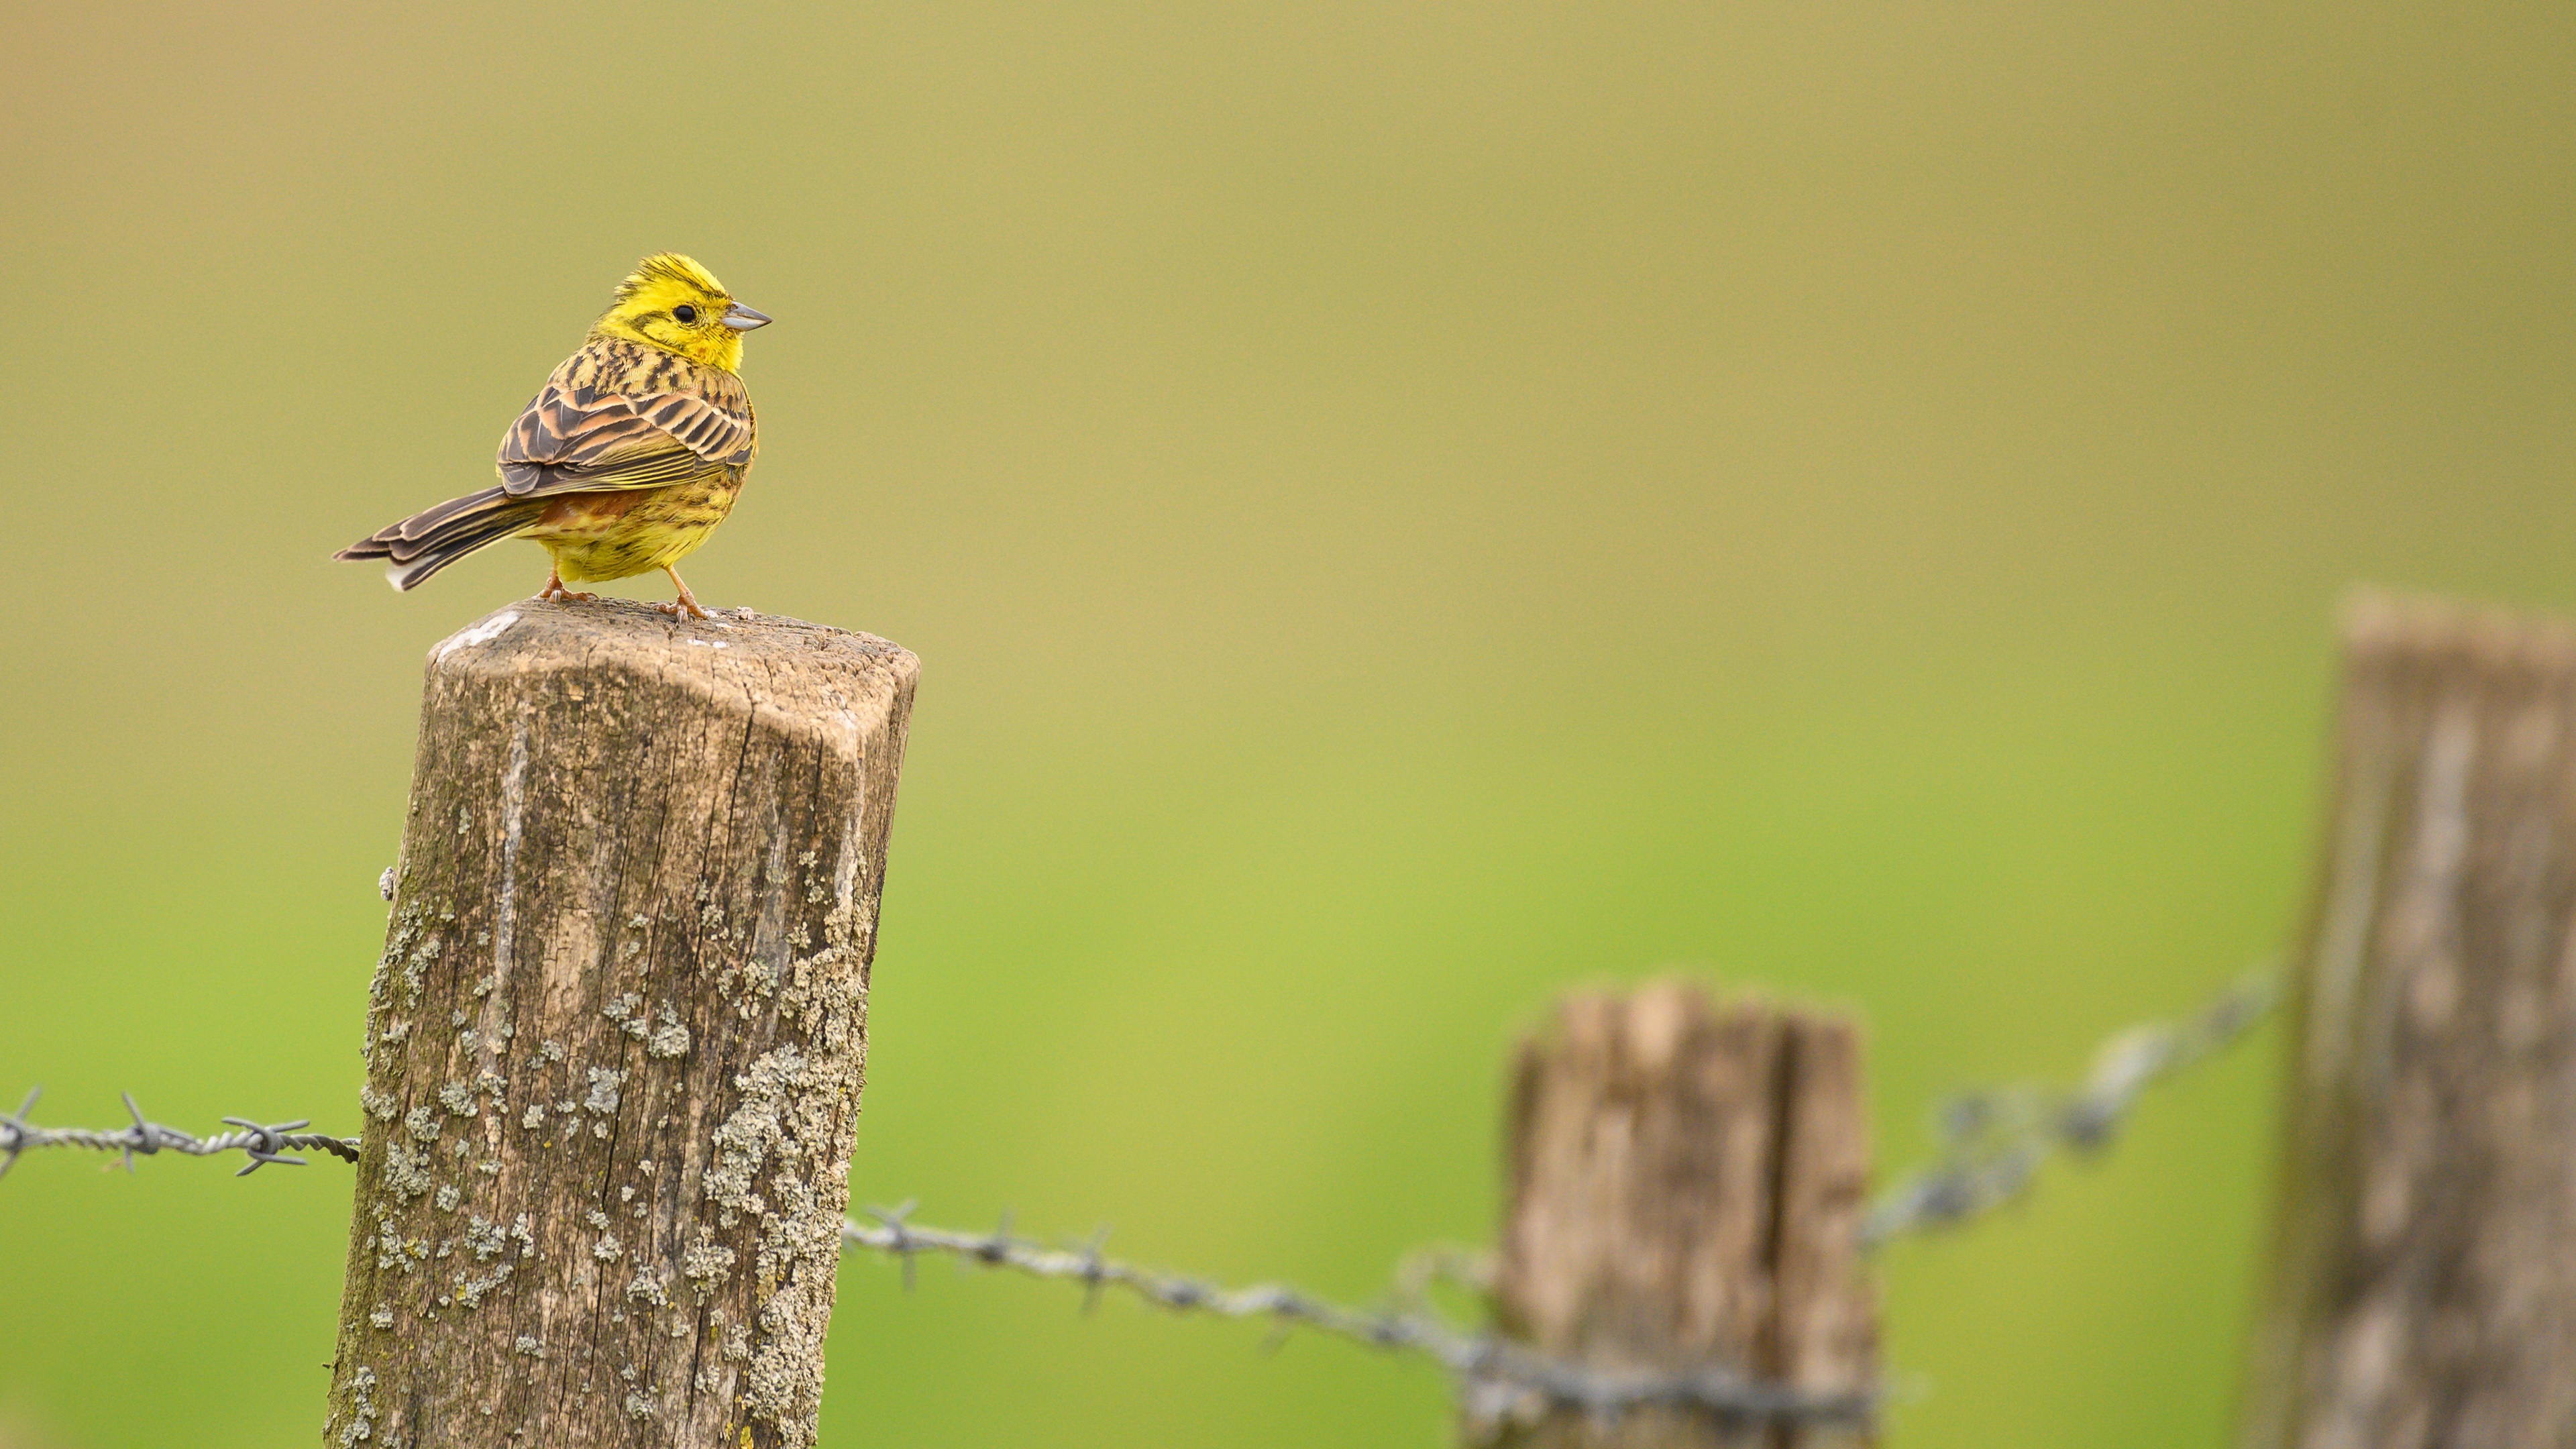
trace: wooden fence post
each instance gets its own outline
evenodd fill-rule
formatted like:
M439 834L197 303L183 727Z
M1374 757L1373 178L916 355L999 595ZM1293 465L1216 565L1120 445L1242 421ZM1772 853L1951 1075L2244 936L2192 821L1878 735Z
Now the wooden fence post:
M2564 1445L2576 1431L2576 934L2576 628L2370 597L2349 611L2336 789L2315 916L2296 978L2281 1190L2268 1300L2257 1330L2241 1443L2248 1449Z
M393 916L367 1008L364 1136L325 1442L378 1449L813 1445L864 1061L867 989L887 837L917 664L903 649L869 636L748 614L677 624L636 604L515 604L450 637L431 654L402 856L386 880Z
M1495 1289L1504 1332L1548 1354L1612 1371L1688 1372L1716 1368L1821 1393L1870 1391L1876 1372L1875 1300L1857 1242L1869 1167L1859 1034L1849 1020L1780 1011L1751 1000L1714 1007L1696 987L1666 981L1627 995L1574 995L1519 1053L1509 1125L1508 1200ZM1605 1420L1560 1410L1533 1424L1468 1424L1468 1441L1564 1449L1694 1449L1711 1445L1836 1446L1868 1442L1862 1428L1719 1422L1703 1412L1648 1408Z

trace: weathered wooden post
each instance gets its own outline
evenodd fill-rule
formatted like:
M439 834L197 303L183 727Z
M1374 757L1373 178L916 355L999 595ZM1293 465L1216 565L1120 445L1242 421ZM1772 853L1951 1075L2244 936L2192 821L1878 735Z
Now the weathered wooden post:
M1778 1010L1750 999L1715 1007L1695 987L1666 981L1628 995L1584 994L1564 1000L1548 1028L1521 1048L1509 1124L1508 1199L1495 1288L1504 1331L1548 1354L1615 1372L1720 1370L1820 1394L1869 1394L1876 1374L1875 1298L1857 1242L1869 1167L1860 1039L1849 1020ZM1719 1445L1831 1446L1867 1442L1861 1427L1725 1421L1693 1409L1647 1408L1604 1419L1562 1410L1531 1424L1468 1424L1468 1441L1569 1449L1691 1449Z
M2576 883L2576 627L2372 596L2349 610L2338 773L2315 916L2296 977L2281 1193L2268 1302L2257 1330L2242 1441L2247 1449L2401 1449L2405 1446L2557 1446L2576 1442Z
M747 613L678 624L636 604L513 604L442 642L431 655L404 844L386 885L394 910L366 1016L366 1123L325 1442L385 1448L812 1445L864 1063L868 974L916 659L886 640Z

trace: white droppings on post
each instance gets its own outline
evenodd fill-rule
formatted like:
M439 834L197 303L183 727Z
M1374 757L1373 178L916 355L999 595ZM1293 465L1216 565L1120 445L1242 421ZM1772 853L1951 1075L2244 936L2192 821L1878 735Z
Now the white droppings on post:
M456 649L486 644L499 637L518 621L520 616L514 611L505 611L463 630L443 641L433 650L433 660L442 664Z
M508 985L512 976L516 942L516 915L515 900L519 857L523 841L526 809L526 780L529 758L529 721L523 717L514 722L510 755L501 781L501 878L491 930L492 971L481 979L490 985L477 993L483 999L478 1022L478 1038L487 1072L496 1065L507 1040L503 1030L509 1010Z
M851 911L863 861L864 844L859 820L852 818L845 827L841 847L835 866L834 888L835 916L845 916Z

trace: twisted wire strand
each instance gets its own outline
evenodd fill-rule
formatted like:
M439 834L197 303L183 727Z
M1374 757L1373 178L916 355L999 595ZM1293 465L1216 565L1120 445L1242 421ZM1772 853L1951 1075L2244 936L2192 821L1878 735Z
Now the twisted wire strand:
M917 1257L929 1252L976 1265L1084 1283L1086 1312L1112 1287L1170 1311L1273 1321L1281 1333L1299 1326L1385 1350L1428 1356L1451 1376L1467 1419L1483 1434L1567 1409L1605 1420L1642 1408L1690 1409L1729 1422L1867 1423L1884 1397L1877 1388L1819 1391L1754 1379L1720 1368L1678 1373L1604 1368L1551 1358L1482 1330L1456 1325L1421 1305L1422 1288L1433 1279L1490 1287L1491 1256L1447 1246L1409 1254L1399 1274L1399 1292L1417 1306L1372 1311L1339 1306L1274 1283L1235 1288L1105 1258L1098 1235L1078 1249L1051 1249L1011 1236L1008 1220L989 1234L912 1224L910 1203L867 1210L876 1224L844 1220L845 1243L898 1258L909 1290ZM2243 978L2188 1018L2134 1025L2105 1040L2083 1085L2068 1092L2023 1085L1962 1094L1943 1111L1941 1155L1880 1196L1860 1225L1862 1246L1872 1250L1901 1235L1950 1229L2000 1208L2028 1191L2040 1165L2057 1152L2092 1154L2107 1148L2146 1089L2220 1052L2262 1021L2282 996L2278 969L2265 968ZM26 1151L59 1146L117 1153L130 1172L135 1155L245 1153L244 1177L268 1164L305 1165L292 1151L321 1151L354 1164L362 1139L303 1131L308 1119L266 1125L233 1116L220 1119L235 1130L203 1138L148 1120L129 1094L123 1097L133 1123L118 1129L44 1128L27 1121L41 1091L0 1119L0 1176Z
M1819 1393L1750 1379L1719 1368L1679 1374L1604 1369L1558 1360L1486 1334L1454 1326L1425 1309L1372 1311L1339 1306L1278 1284L1228 1289L1201 1279L1151 1270L1101 1255L1101 1235L1079 1250L1049 1250L1011 1236L1007 1222L993 1233L974 1233L910 1224L910 1202L894 1209L868 1208L876 1226L844 1220L844 1241L901 1259L907 1289L912 1286L915 1260L923 1253L943 1254L965 1262L1084 1283L1086 1312L1111 1287L1175 1312L1272 1319L1282 1331L1297 1325L1385 1350L1429 1356L1450 1374L1469 1420L1488 1432L1508 1422L1533 1422L1553 1409L1572 1409L1606 1420L1649 1406L1694 1409L1727 1421L1862 1422L1874 1415L1879 1399L1873 1391ZM31 1092L17 1112L0 1116L0 1175L25 1151L57 1146L116 1152L130 1172L133 1157L169 1151L197 1157L242 1150L251 1160L237 1176L271 1163L305 1165L287 1152L312 1149L355 1163L362 1140L301 1131L307 1120L264 1125L241 1118L222 1119L237 1130L202 1138L149 1120L126 1094L132 1125L114 1130L40 1127L26 1120L41 1092ZM1431 1277L1463 1277L1477 1272L1471 1252L1438 1248L1404 1274L1413 1292Z
M234 1116L219 1119L236 1130L202 1138L147 1119L130 1094L120 1094L133 1121L130 1126L113 1130L37 1127L27 1120L43 1091L32 1089L15 1113L0 1115L0 1175L5 1175L23 1152L39 1148L68 1147L119 1153L122 1165L131 1173L134 1157L168 1151L200 1157L241 1150L251 1160L234 1175L244 1177L269 1164L306 1166L305 1158L283 1155L293 1151L323 1151L350 1163L358 1161L360 1140L298 1130L311 1126L308 1118L267 1125Z
M2282 997L2282 982L2276 965L2246 974L2189 1017L2133 1025L2105 1039L2083 1084L2071 1091L2019 1085L1960 1094L1945 1106L1940 1121L1941 1152L1933 1163L1914 1172L1877 1198L1859 1230L1864 1247L1873 1249L1900 1235L1951 1229L1999 1209L2029 1191L2040 1165L2061 1151L2085 1157L2110 1147L2145 1089L2219 1053L2261 1022Z
M1201 1279L1148 1269L1101 1255L1101 1234L1077 1249L1049 1249L1011 1235L1008 1222L989 1234L911 1224L914 1202L890 1208L866 1208L877 1224L844 1223L844 1242L901 1259L909 1289L915 1259L925 1253L945 1255L962 1263L1084 1283L1086 1312L1109 1287L1174 1312L1274 1321L1280 1328L1303 1327L1384 1350L1415 1353L1435 1360L1453 1377L1468 1417L1481 1423L1528 1422L1558 1408L1606 1418L1650 1407L1691 1409L1728 1421L1863 1422L1873 1415L1880 1400L1875 1390L1822 1392L1755 1380L1719 1368L1679 1373L1613 1370L1555 1359L1486 1333L1455 1325L1425 1309L1372 1311L1339 1306L1275 1283L1230 1289Z

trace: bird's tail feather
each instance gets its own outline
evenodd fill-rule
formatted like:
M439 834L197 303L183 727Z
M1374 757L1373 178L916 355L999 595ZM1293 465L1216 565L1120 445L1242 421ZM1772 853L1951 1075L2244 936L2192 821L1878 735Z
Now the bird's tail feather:
M547 504L547 500L511 498L502 488L496 487L441 503L350 545L332 556L340 560L386 560L388 581L398 590L408 590L454 562L531 524Z

